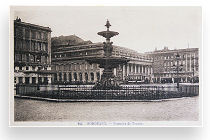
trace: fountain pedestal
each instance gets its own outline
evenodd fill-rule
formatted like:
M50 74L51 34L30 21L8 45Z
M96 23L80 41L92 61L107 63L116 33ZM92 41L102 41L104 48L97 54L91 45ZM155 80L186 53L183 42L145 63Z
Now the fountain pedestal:
M104 69L100 81L95 85L93 89L108 90L110 90L121 89L121 88L118 83L118 82L115 77L113 71L115 67L116 69L119 65L120 64L125 64L129 61L127 58L123 57L116 57L112 56L113 48L112 43L114 42L110 42L110 38L115 36L119 34L118 32L110 31L109 32L109 27L111 26L108 20L105 26L107 27L107 31L98 32L98 35L100 35L106 38L106 42L103 42L104 57L97 57L89 59L86 60L91 64L94 63L99 64L99 67Z

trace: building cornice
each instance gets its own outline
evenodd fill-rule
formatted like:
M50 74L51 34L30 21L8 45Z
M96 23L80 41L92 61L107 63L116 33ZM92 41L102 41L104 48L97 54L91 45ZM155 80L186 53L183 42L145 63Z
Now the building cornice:
M14 24L17 25L28 27L35 29L40 29L45 30L49 32L53 32L51 30L51 28L42 26L29 23L21 22L14 20Z

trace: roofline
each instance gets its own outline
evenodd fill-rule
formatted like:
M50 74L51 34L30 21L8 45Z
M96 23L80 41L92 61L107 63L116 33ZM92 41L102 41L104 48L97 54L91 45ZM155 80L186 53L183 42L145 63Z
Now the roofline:
M179 49L167 50L160 50L149 52L145 52L145 54L156 54L167 53L171 53L179 51L186 51L197 50L200 48L187 48L183 49Z
M54 47L60 47L65 46L74 47L85 46L98 45L102 45L104 43L93 43L89 44L75 45L65 44L55 45L51 44L53 48ZM81 41L81 43L82 43L82 42Z
M28 26L35 28L46 30L52 32L51 28L38 25L24 22L20 21L22 22L19 22L15 20L14 21L15 25L16 24Z

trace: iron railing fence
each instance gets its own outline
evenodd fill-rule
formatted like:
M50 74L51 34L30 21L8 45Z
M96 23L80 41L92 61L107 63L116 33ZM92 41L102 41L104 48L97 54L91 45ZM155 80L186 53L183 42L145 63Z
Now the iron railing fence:
M49 88L48 86L44 85L16 85L16 94L18 95L27 96L31 96L47 98L60 99L77 99L77 100L81 99L108 100L153 100L162 99L175 98L184 97L195 96L199 94L199 86L197 85L181 85L178 90L176 87L153 86L122 86L122 89L118 90L94 90L93 91L92 86L64 86L58 86Z

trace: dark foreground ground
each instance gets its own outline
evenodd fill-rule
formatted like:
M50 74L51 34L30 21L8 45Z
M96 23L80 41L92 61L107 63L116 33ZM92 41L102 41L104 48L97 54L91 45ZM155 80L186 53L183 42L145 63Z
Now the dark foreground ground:
M170 121L197 121L199 117L199 96L194 97L190 97L174 99L171 99L163 101L143 102L54 102L15 98L14 103L15 106L14 111L15 121Z

